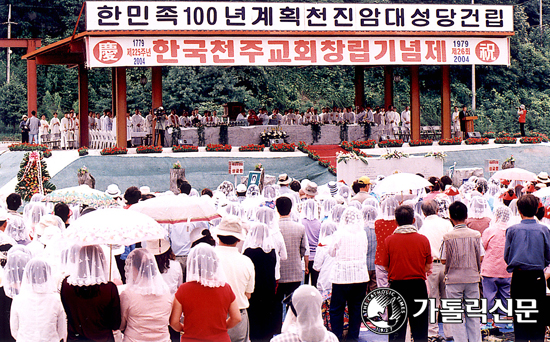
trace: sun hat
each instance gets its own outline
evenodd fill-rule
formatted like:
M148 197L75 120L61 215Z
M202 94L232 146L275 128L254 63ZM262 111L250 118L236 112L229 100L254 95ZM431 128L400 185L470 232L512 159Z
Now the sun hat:
M119 197L121 194L121 192L119 188L116 184L110 184L105 192L105 193L113 197Z
M286 174L280 174L278 177L278 184L281 185L289 185L292 181L293 179L290 177L285 173Z
M370 178L366 176L363 176L359 178L358 181L359 184L367 185L371 184Z
M548 174L549 173L542 171L544 172L540 172L537 176L537 180L543 183L546 183L550 181Z
M317 184L314 182L309 181L303 189L302 189L306 195L312 196L316 196L318 193L317 188Z
M164 239L153 239L155 240L151 240L145 241L145 245L144 247L154 255L160 255L166 252L170 247L170 243L168 240Z
M205 236L207 236L202 233L204 230L208 230L209 229L203 226L198 226L194 228L193 229L190 233L190 241L192 245L195 241L196 241L204 237Z
M246 185L244 184L239 184L236 189L236 192L239 193L246 193L247 189Z
M150 187L148 186L143 186L139 188L139 189L141 193L141 195L146 195L151 193Z
M223 217L216 231L216 235L228 236L232 236L242 241L244 240L244 236L242 232L242 225L241 220L236 216L232 215L228 215Z

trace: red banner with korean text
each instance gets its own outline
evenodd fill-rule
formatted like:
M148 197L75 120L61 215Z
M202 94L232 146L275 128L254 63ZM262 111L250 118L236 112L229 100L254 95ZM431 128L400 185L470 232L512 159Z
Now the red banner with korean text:
M182 66L219 65L228 66L261 65L265 66L334 65L468 65L476 64L491 65L510 65L509 38L401 37L235 37L168 37L88 37L87 42L87 66L93 68L99 67L162 66L177 65Z

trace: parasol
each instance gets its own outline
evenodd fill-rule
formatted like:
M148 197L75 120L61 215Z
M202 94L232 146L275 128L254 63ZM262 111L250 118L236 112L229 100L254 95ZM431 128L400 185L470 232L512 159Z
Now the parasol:
M434 185L424 178L414 174L406 173L397 173L389 176L380 181L372 191L379 194L395 194L403 192L407 192L410 190L416 190L425 188Z
M492 177L497 179L506 180L531 181L536 181L536 174L527 170L519 168L510 168L495 172Z
M86 184L78 186L55 190L43 198L42 201L47 202L63 202L67 204L77 204L86 205L94 207L103 207L118 204L110 195L98 190L92 189Z
M163 223L172 224L182 222L211 221L222 217L217 212L215 207L206 199L198 197L192 197L180 195L176 196L165 195L143 201L133 205L128 209L131 211L136 211L144 214L154 219L159 223Z
M80 217L67 228L63 233L63 237L69 241L83 245L103 244L112 245L130 245L144 240L161 239L167 234L166 230L155 221L146 215L132 211L116 208L110 208L97 210Z

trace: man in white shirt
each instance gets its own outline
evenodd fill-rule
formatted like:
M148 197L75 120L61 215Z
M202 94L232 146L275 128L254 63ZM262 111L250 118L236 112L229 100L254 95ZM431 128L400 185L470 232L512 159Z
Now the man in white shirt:
M60 132L60 121L58 118L58 113L56 112L54 112L53 117L50 122L50 127L52 135L53 134L59 134Z
M279 113L279 109L273 109L271 119L276 120L277 120L277 124L280 125L283 123L283 116Z
M228 215L222 219L216 231L219 241L219 245L215 248L220 260L221 266L227 278L227 282L231 287L236 298L242 318L241 322L234 327L228 330L231 342L247 342L249 339L249 321L246 309L249 307L249 300L254 290L255 282L255 274L254 265L248 257L240 253L237 247L237 243L244 240L244 235L242 231L242 222L237 216Z
M68 146L69 123L69 114L65 113L64 117L62 118L60 123L61 141L61 148L65 150Z
M401 116L402 126L410 130L411 124L410 107L408 106L407 105L405 109L401 114Z
M259 110L261 111L260 112L258 116L260 120L261 118L262 125L268 125L270 119L268 114L266 108L263 108Z
M244 112L239 113L237 116L236 120L238 121L243 120L247 120L247 116L246 112L242 111Z
M395 110L393 106L390 106L388 112L386 112L386 123L391 125L392 128L395 127L399 126L400 121L400 117L399 115Z
M436 307L439 307L441 298L446 298L445 287L445 265L441 264L440 253L443 242L443 236L454 229L451 222L438 216L437 214L438 206L437 202L433 201L423 202L421 207L422 211L425 216L422 226L419 230L418 233L428 238L430 244L433 261L432 273L427 277L429 297L436 299ZM441 336L439 336L439 328L437 323L429 323L428 334L429 338ZM443 324L443 330L446 337L452 336L451 324Z
M137 109L135 109L135 113L131 118L132 133L133 132L137 132L139 133L144 132L145 125L144 122L145 121L141 114L141 112ZM141 137L132 137L132 145L135 146L140 145L141 141Z
M351 107L347 107L349 108L344 108L343 120L348 122L349 124L353 124L356 122L355 119L355 115L351 109Z

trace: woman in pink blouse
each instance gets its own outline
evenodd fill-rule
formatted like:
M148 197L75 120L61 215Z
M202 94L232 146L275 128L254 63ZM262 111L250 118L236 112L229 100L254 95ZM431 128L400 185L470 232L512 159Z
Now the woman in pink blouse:
M500 206L494 209L494 218L489 228L483 231L482 238L483 246L485 250L485 255L481 267L483 294L488 301L488 309L493 307L497 298L501 300L505 308L507 307L506 299L510 298L510 287L512 274L507 272L507 265L504 259L504 250L506 238L506 229L510 226L509 222L512 215L511 209L506 206ZM494 326L492 315L490 312L487 327L489 328Z

